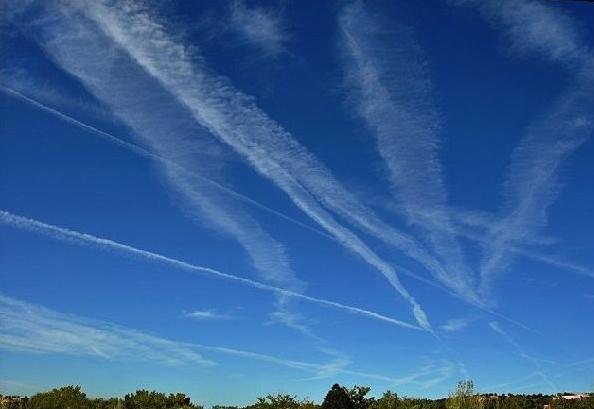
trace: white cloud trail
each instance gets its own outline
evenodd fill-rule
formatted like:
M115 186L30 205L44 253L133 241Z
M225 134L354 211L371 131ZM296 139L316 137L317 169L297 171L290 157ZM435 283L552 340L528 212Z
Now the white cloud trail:
M288 37L282 16L279 10L265 8L258 6L250 6L243 0L236 0L231 3L230 18L230 24L232 29L242 37L247 43L251 44L259 49L268 57L273 57L284 52Z
M449 320L438 328L442 330L448 332L457 332L462 330L466 328L470 324L474 321L476 321L478 317L472 316L473 317L458 318Z
M450 222L447 207L447 196L437 149L439 142L439 116L431 104L431 87L421 50L405 26L391 31L382 28L381 22L366 9L361 1L356 1L343 8L339 17L343 63L351 96L357 113L365 122L374 135L378 151L386 166L394 197L408 222L422 231L444 263L445 271L437 271L436 278L472 303L480 303L474 292L474 279L467 265L461 248L455 235L450 234L448 229L436 229L429 226L436 223L449 226Z
M558 241L553 238L534 235L532 231L525 231L521 237L510 237L506 243L502 243L502 248L509 252L543 263L562 268L573 273L586 277L594 278L594 271L588 267L569 261L563 259L559 257L543 251L528 247L529 246L558 244ZM447 225L440 224L437 220L433 220L425 219L433 229L446 229L451 233L484 245L490 244L492 239L489 233L499 229L501 220L494 216L488 217L482 213L474 211L470 212L466 211L456 215L456 211L449 211L452 216L453 222Z
M196 364L202 366L212 366L216 363L205 358L183 343L172 341L120 326L84 320L11 298L0 294L0 349L15 351L38 353L62 353L81 356L95 356L107 359L137 359L161 363L167 365Z
M196 178L227 195L286 221L306 230L331 240L336 241L334 237L317 228L304 223L232 189L203 175L189 171L179 165L155 154L142 147L129 142L77 119L16 90L0 85L0 90L68 123L80 128L107 141L143 157L160 162L167 166L178 167L180 171L188 172L191 176ZM447 229L450 233L458 235L483 244L487 243L489 239L483 232L480 233L463 227L467 226L487 230L493 230L498 221L494 215L490 217L478 212L458 212L450 210L454 223L442 224L436 219L422 218L433 228ZM509 243L507 247L508 251L545 263L560 267L587 277L594 278L594 271L581 265L525 248L519 247ZM432 281L400 267L401 273L447 293L458 298L460 297ZM533 237L535 238L526 238L529 244L550 244L552 240Z
M128 150L141 156L161 162L166 165L174 167L179 167L180 171L188 172L193 177L201 179L205 183L210 184L214 188L218 189L236 199L252 205L264 211L279 217L298 226L313 232L336 242L336 238L316 228L303 223L246 196L200 174L191 172L184 168L180 167L178 163L171 162L149 151L142 147L126 141L120 138L81 121L71 116L46 105L30 97L10 88L0 86L0 90L31 104L31 105L59 118L92 134L100 137L109 142ZM467 301L458 294L453 292L449 289L431 280L402 267L399 268L401 273L432 287L437 289L463 301ZM485 312L492 313L478 306L474 306ZM572 266L575 268L580 268L580 266ZM433 226L440 226L437 223ZM500 316L499 318L508 319Z
M210 72L190 50L167 35L164 27L155 21L148 10L136 2L122 2L117 5L95 2L77 3L68 8L67 14L74 8L94 21L98 27L150 75L156 79L189 110L197 121L223 142L231 147L262 175L269 179L289 196L296 205L318 223L344 246L381 272L401 296L411 304L415 318L420 325L429 330L430 325L425 313L412 295L402 285L393 267L383 260L349 229L337 222L324 206L374 235L394 245L430 270L438 270L442 268L439 262L434 258L413 239L384 224L335 180L329 170L287 132L257 107L251 98L232 88L225 79ZM51 35L62 38L70 34L59 26ZM85 74L74 67L62 67L78 76ZM52 45L59 49L59 41L54 41Z
M573 83L564 93L547 117L533 125L513 152L504 189L506 199L505 216L491 233L491 241L485 248L485 256L481 268L482 279L481 288L487 294L494 278L511 262L507 248L507 243L520 241L524 235L530 235L547 223L547 210L557 198L559 191L558 173L569 156L582 146L591 135L594 128L594 58L576 75Z
M152 252L136 248L125 244L41 222L0 210L0 223L9 226L45 235L53 239L105 249L151 261L166 264L182 270L194 273L223 279L243 284L250 287L275 293L307 301L316 304L331 307L351 313L411 329L420 330L420 327L402 321L371 311L320 298L310 296L257 281L222 272L214 269L193 264Z
M544 383L545 383L549 386L551 391L556 391L559 389L557 387L551 380L543 369L539 360L532 356L526 353L520 345L516 342L514 338L505 331L498 322L494 321L489 323L489 327L495 332L502 336L515 350L518 355L522 358L530 362L535 368L534 373L538 375Z
M509 46L511 51L519 55L534 55L552 62L559 63L569 68L580 67L591 57L589 47L583 42L578 28L574 21L557 7L551 7L544 2L535 0L450 0L450 3L459 6L476 7L487 21L502 33Z
M502 32L511 45L511 49L519 54L534 55L559 64L571 72L572 78L568 87L545 116L529 127L525 135L513 152L504 187L505 206L502 219L489 231L481 268L480 292L487 297L490 293L495 278L505 271L514 258L510 256L509 245L530 239L538 229L547 224L547 210L557 198L559 191L558 174L563 164L590 136L594 128L594 57L589 46L582 41L575 24L567 15L541 2L512 0L498 1L452 0L453 4L475 6L492 25ZM573 264L556 261L556 265L570 266ZM556 260L545 257L541 259L552 262ZM584 269L573 269L584 273Z
M79 120L65 113L47 105L32 97L24 94L14 89L0 85L0 90L33 106L68 123L80 128L92 134L96 135L109 142L119 146L140 156L162 163L164 165L176 168L191 175L191 176L231 197L277 217L304 229L331 240L336 240L334 237L319 229L302 222L268 206L250 197L236 191L212 179L183 167L178 163L173 162L154 153L144 148Z
M218 365L215 361L202 357L196 350L248 359L286 367L311 373L317 378L324 379L342 374L384 381L396 385L416 383L421 384L440 382L445 373L451 375L452 364L447 361L431 362L421 368L418 373L399 378L347 369L351 361L341 356L327 363L313 363L294 360L233 348L196 343L172 341L119 325L65 314L0 294L0 349L4 350L43 354L53 353L80 356L92 356L111 360L140 361L148 361L170 366L195 364L206 368Z
M196 350L212 352L265 362L313 373L319 375L324 374L330 366L334 371L329 376L342 371L351 362L335 360L324 364L317 364L298 361L237 349L193 343L172 341L122 326L61 313L0 294L0 349L40 354L55 353L82 356L93 356L111 360L135 360L148 361L170 366L196 364L202 367L211 367L218 364L214 361L203 358Z

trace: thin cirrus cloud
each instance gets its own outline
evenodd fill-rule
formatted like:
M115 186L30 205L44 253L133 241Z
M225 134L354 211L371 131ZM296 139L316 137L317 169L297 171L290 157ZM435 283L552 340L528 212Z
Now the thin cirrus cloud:
M418 326L371 311L337 302L311 296L235 275L226 273L207 267L192 264L156 253L140 249L111 240L63 228L20 216L0 210L0 223L12 227L45 235L57 240L78 244L87 245L116 252L130 256L139 257L149 261L167 264L182 270L205 276L227 280L242 284L249 287L267 291L278 294L341 310L368 318L381 321L402 327L417 330L422 330Z
M566 15L551 7L535 1L520 2L513 0L501 2L476 2L469 0L460 0L452 3L476 6L492 24L505 35L515 48L526 54L538 55L552 62L558 63L572 71L572 78L567 88L542 117L530 126L518 146L514 149L503 186L505 202L502 216L487 233L486 243L483 247L484 254L480 269L481 277L481 293L489 296L494 280L513 262L514 256L509 250L509 245L520 243L533 237L538 230L547 223L547 210L557 198L560 189L558 176L563 164L591 135L594 128L594 56L579 35L572 20ZM568 263L548 257L540 258L560 266L573 267L572 263ZM573 270L589 276L588 271L578 268Z
M142 157L162 163L171 167L178 167L179 171L188 173L195 178L235 200L242 202L301 228L325 238L332 240L337 240L323 231L308 224L302 222L264 204L233 189L199 173L193 172L180 166L179 164L166 159L159 156L138 145L128 142L121 138L90 125L52 107L46 105L30 96L24 94L14 89L6 87L0 85L0 89L7 94L27 103L49 114L74 126L78 127L111 143ZM400 268L401 273L417 280L457 298L462 299L459 295L433 281L428 278L423 277L407 269ZM439 226L435 222L433 226ZM578 265L574 268L580 268Z
M9 297L0 294L0 326L2 330L0 337L0 349L15 351L23 351L41 354L55 353L82 356L93 356L105 359L129 361L142 360L168 366L197 365L208 368L217 365L215 361L203 357L197 350L235 356L306 371L317 374L323 372L325 368L331 366L337 372L351 362L333 362L322 364L308 363L225 347L172 341L114 324L96 321L65 314Z
M467 328L470 324L478 319L478 317L468 317L464 318L460 318L448 320L448 321L439 327L442 331L451 332L457 332Z
M210 309L203 310L196 310L188 312L183 313L184 317L191 318L197 320L227 320L232 318L232 316L228 314L218 312L214 310Z
M182 199L179 203L192 220L208 227L215 232L239 243L262 280L295 290L303 290L305 283L298 279L291 268L285 247L261 226L259 222L242 208L241 204L207 182L204 176L218 184L222 184L226 148L209 135L208 131L197 123L186 109L175 101L166 91L123 53L111 48L112 44L101 32L85 25L84 19L72 10L63 10L55 12L47 10L49 21L42 24L43 46L64 69L78 77L83 84L119 118L133 130L133 134L158 158L157 165L163 180L170 191ZM290 312L285 302L284 314Z
M359 0L343 8L339 17L343 63L349 93L356 111L374 135L378 152L386 166L394 198L410 224L419 228L429 240L436 254L444 261L445 270L432 271L437 279L470 302L476 304L480 303L474 291L474 281L456 237L450 233L450 223L447 207L447 196L437 150L440 124L439 116L431 103L431 86L420 47L415 42L409 29L404 27L390 31L383 28L380 21ZM441 229L432 227L435 224L445 225Z
M551 391L555 391L559 389L544 370L539 360L533 356L528 354L524 350L513 337L504 330L499 322L493 321L489 323L489 327L496 333L503 337L505 341L513 347L517 355L531 363L534 367L534 374L540 378L550 389Z
M77 76L88 89L112 110L156 156L164 160L156 162L168 188L183 199L183 206L192 219L205 225L220 234L237 241L245 251L254 267L261 277L276 284L296 289L303 288L304 284L297 279L290 267L285 248L236 202L197 175L206 176L220 185L225 161L224 147L208 135L208 131L196 123L186 109L170 97L167 92L122 54L110 49L109 41L91 27L85 27L84 20L70 9L56 15L48 10L48 16L54 16L53 23L43 23L44 46L63 68Z
M273 9L255 5L250 5L244 0L236 0L230 5L229 22L230 27L242 40L263 52L265 56L276 56L284 52L288 36L282 14L278 9Z
M104 359L126 361L147 361L167 366L196 365L207 368L217 365L215 361L205 358L196 351L201 351L253 360L306 372L320 379L324 379L341 374L384 381L396 385L410 384L431 385L445 381L455 373L455 367L451 362L444 360L426 363L417 373L399 377L393 377L375 373L362 372L350 369L351 361L340 355L328 363L312 363L283 358L255 352L226 347L184 342L172 341L118 325L79 317L62 313L0 294L0 349L41 354L65 354L77 356L92 356Z
M167 365L194 364L202 366L214 366L215 362L205 358L185 344L161 338L123 327L104 323L87 321L8 297L0 294L0 326L2 330L0 337L0 348L6 350L40 353L58 353L83 356L93 356L109 359L137 359L156 362Z
M502 32L508 43L511 50L519 54L528 54L537 55L550 61L572 66L582 64L584 60L589 58L589 47L583 43L580 33L574 21L567 15L557 8L551 7L542 2L533 0L485 0L450 0L450 4L477 8L489 22Z
M430 325L425 313L414 297L404 288L393 267L378 256L352 231L336 221L327 208L377 237L390 243L429 269L442 269L441 264L412 238L399 232L382 222L338 183L330 173L328 169L281 127L255 106L252 99L231 87L226 80L208 71L199 58L190 58L189 49L175 41L166 34L164 27L155 21L147 10L137 5L126 3L126 7L108 7L100 2L93 2L82 8L78 2L79 11L88 17L111 39L124 50L150 75L156 79L189 110L197 121L221 141L229 146L255 168L260 174L269 179L289 196L295 204L331 234L344 246L381 272L398 293L411 304L415 318L422 327L429 329ZM62 67L77 76L78 67ZM54 42L54 46L59 47L59 42Z

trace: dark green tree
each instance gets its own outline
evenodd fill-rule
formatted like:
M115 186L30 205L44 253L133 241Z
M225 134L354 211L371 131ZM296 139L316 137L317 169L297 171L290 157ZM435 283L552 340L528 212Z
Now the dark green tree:
M370 388L366 386L359 386L355 385L353 388L349 389L349 395L354 404L355 409L368 409L373 402L374 402L374 398L367 398L366 395L370 392Z
M347 389L335 383L327 394L322 405L322 409L356 409L354 403L351 398Z
M87 409L89 406L89 401L86 396L86 394L82 392L80 386L67 386L58 389L54 389L51 391L37 394L32 396L29 402L29 407L32 409Z

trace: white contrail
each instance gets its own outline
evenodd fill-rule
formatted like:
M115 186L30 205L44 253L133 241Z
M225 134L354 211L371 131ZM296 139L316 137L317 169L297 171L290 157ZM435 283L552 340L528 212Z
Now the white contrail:
M513 0L496 1L450 0L453 4L475 6L485 18L503 34L513 50L520 54L534 55L559 64L571 72L572 81L546 117L533 124L513 153L504 186L505 204L503 217L488 233L481 270L481 293L488 295L493 281L511 262L509 247L533 236L535 231L546 224L548 207L555 201L559 191L558 174L563 162L585 142L594 128L594 57L589 46L583 42L573 20L559 10L548 6L542 2L530 0L523 1ZM549 257L539 259L564 267L574 267L572 263L564 263ZM573 268L579 273L590 275L584 268Z
M495 231L500 227L501 219L495 218L495 216L489 217L479 212L461 212L457 215L455 211L451 211L454 223L445 225L434 219L422 218L435 229L442 229L446 230L452 234L458 235L483 245L490 245L492 238L489 233ZM587 277L594 278L594 271L584 266L563 259L558 256L545 254L543 249L541 252L530 248L524 245L549 245L557 243L554 238L538 236L536 235L525 234L520 237L511 237L507 243L502 243L502 247L507 251L536 261L554 266L560 267L568 271Z
M318 379L325 379L341 374L379 380L395 385L412 384L423 385L440 381L445 373L451 373L452 363L444 360L425 365L416 373L407 376L395 377L347 369L353 362L340 356L326 363L314 363L295 360L234 348L189 342L174 341L115 324L62 313L40 306L9 297L0 293L0 349L4 350L40 354L54 353L82 356L92 356L112 360L140 360L175 366L194 364L210 368L218 363L203 357L197 351L228 355L258 361L311 373ZM438 377L432 378L435 373Z
M0 294L0 349L23 352L44 353L60 353L84 356L95 356L107 359L138 359L170 365L195 364L202 366L212 366L217 363L205 358L183 343L169 340L119 326L84 320L11 298Z
M316 228L301 222L263 204L230 188L200 174L191 172L178 164L167 160L137 145L126 141L121 138L92 126L16 90L0 85L0 90L56 117L114 144L130 151L140 156L155 160L169 166L176 167L207 184L236 199L314 233L331 240L336 241L334 237ZM463 212L449 211L454 218L455 224L448 223L446 226L435 219L431 219L425 215L417 220L426 221L433 228L447 229L449 233L456 234L477 242L485 244L490 239L484 234L480 234L470 229L466 229L456 225L466 225L484 230L493 229L499 220L477 212ZM581 275L594 278L594 271L586 267L539 252L515 246L510 244L507 249L511 252L545 263L558 266ZM458 298L458 296L448 291L444 288L427 279L401 267L401 272L406 275ZM536 238L527 238L529 244L549 244L550 240L543 240Z
M481 268L481 292L488 294L492 281L511 262L509 249L509 244L521 241L523 235L530 235L547 222L547 209L555 200L558 194L558 174L563 162L587 140L594 128L594 76L589 66L583 74L591 77L586 81L578 80L574 87L567 91L548 118L532 127L513 153L504 190L506 196L505 215L490 233L490 239L485 246L485 255Z
M448 229L436 229L429 227L434 223L450 226L450 218L447 210L447 196L437 149L439 142L438 133L440 128L438 115L431 103L431 87L421 51L405 26L388 32L358 0L343 8L339 17L343 63L350 92L353 96L356 113L365 121L375 138L378 151L387 168L394 198L410 224L419 228L429 239L435 251L444 263L446 271L437 271L436 278L472 303L478 302L474 289L474 280L466 263L460 246L455 236L448 233Z
M31 97L11 88L0 85L0 90L54 116L68 123L80 128L105 140L121 147L143 157L154 160L168 166L177 168L181 171L187 172L191 176L229 196L282 219L297 226L331 240L336 240L334 237L317 228L304 223L228 187L212 179L200 174L186 169L179 164L166 159L140 146L126 141L121 138L90 125L45 104Z
M30 97L10 88L0 86L0 89L36 107L87 131L139 155L162 162L163 164L174 167L179 167L180 171L186 171L190 175L206 183L210 184L214 187L229 195L279 217L331 240L336 241L334 237L327 234L320 230L310 226L266 206L213 180L196 173L191 172L184 168L180 167L178 163L171 162L139 146L92 126L44 104ZM437 289L463 301L467 301L459 295L429 279L414 273L407 269L400 267L401 273L432 287ZM585 269L583 267L572 265L566 265L567 268ZM566 263L562 261L551 260L550 263ZM490 312L483 309L484 312Z
M548 376L544 371L539 360L532 356L526 353L521 346L517 343L513 337L503 330L498 322L494 321L489 323L489 327L495 332L502 336L509 344L513 346L519 356L528 361L535 367L535 372L544 382L548 384L552 391L558 390L557 386L552 382Z
M0 223L25 230L40 233L59 240L93 246L169 265L187 271L200 274L232 281L255 288L311 302L317 304L332 307L355 314L386 322L410 329L421 330L420 327L371 311L320 298L310 296L257 281L226 273L210 268L193 264L152 252L136 248L125 244L45 223L0 210Z
M568 15L563 13L559 7L551 7L544 2L536 0L448 0L451 4L462 6L469 6L477 8L486 20L501 32L513 52L522 55L534 55L570 68L578 68L583 65L584 61L589 59L591 54L590 47L582 40L578 26Z
M171 39L160 24L153 19L143 6L130 2L107 6L102 2L74 3L71 8L51 12L64 12L49 23L41 22L39 28L46 33L42 46L64 69L82 80L88 87L93 88L95 76L85 72L85 60L69 58L70 48L65 44L76 41L77 36L92 29L86 20L77 22L67 21L81 17L76 13L82 13L94 21L103 33L123 49L148 74L156 79L189 110L197 121L223 142L230 146L259 172L287 194L297 206L312 218L349 250L357 254L383 274L392 286L411 304L415 318L420 325L428 329L430 325L421 307L402 285L393 267L378 256L353 232L338 222L324 207L330 209L378 237L389 242L432 271L441 269L441 264L413 239L386 225L335 180L329 170L287 132L257 107L252 99L229 86L226 80L208 71L187 48ZM83 44L77 47L77 52L87 53ZM97 60L97 55L89 55L90 61ZM110 46L109 53L115 52ZM63 24L73 24L65 28Z
M234 0L230 6L230 17L229 25L244 41L261 50L265 57L274 57L284 52L288 36L282 15L275 9L249 5L243 0Z

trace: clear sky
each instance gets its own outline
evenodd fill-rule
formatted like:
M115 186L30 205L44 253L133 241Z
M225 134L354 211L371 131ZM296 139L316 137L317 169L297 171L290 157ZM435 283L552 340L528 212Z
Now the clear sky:
M369 385L376 394L390 388L401 395L443 397L460 379L472 378L480 391L524 393L591 390L594 379L594 128L594 5L584 2L516 0L388 1L61 1L9 0L2 9L0 93L0 283L0 385L3 393L28 394L67 384L80 384L90 396L121 395L139 388L188 392L197 403L245 404L266 393L285 392L320 400L332 383Z

